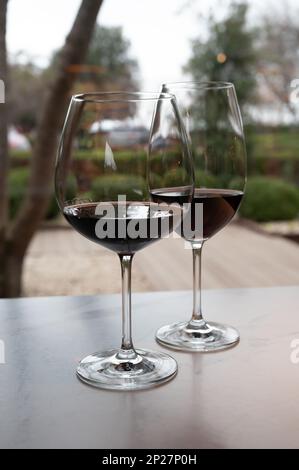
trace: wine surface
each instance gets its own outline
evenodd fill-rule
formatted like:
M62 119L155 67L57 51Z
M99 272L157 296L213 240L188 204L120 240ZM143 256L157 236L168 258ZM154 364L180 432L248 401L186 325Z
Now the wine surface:
M241 202L243 196L243 192L234 190L224 189L219 189L202 188L195 189L194 196L190 209L191 213L187 214L184 220L185 226L178 227L177 231L182 236L188 240L205 240L211 237L229 223L235 214ZM177 203L181 204L183 195L181 188L162 188L152 192L152 197L155 202ZM202 204L202 217L196 217L196 204ZM188 226L188 220L191 227L191 233Z
M114 202L109 202L101 203L93 202L67 206L64 209L64 216L73 227L81 234L90 240L120 254L131 254L158 240L159 238L168 236L174 227L174 220L180 220L181 212L179 208L168 209L167 206L161 207L154 203L148 203L128 202L124 203Z
M189 187L176 187L172 188L161 188L152 190L151 193L152 200L156 203L177 204L181 205L190 203L191 201L190 191Z

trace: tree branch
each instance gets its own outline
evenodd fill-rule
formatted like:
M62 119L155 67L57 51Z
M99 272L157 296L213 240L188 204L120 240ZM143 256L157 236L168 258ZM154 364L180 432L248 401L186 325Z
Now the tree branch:
M29 187L24 202L10 231L9 237L14 246L14 251L23 256L33 236L44 216L53 190L53 180L55 157L58 143L58 139L73 85L76 77L70 71L71 65L80 64L84 61L92 35L97 16L104 0L83 0L72 28L63 47L56 76L49 90L42 114L37 133L37 138L34 146L31 164Z

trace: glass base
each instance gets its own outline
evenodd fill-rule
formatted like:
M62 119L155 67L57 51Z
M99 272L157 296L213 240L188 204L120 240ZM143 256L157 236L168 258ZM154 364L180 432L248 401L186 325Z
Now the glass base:
M173 358L164 353L145 350L133 350L129 359L124 351L117 349L110 350L96 353L85 358L81 361L77 369L77 376L84 382L92 386L100 388L116 390L135 390L151 388L170 380L177 374L177 363Z
M231 327L213 322L206 322L203 320L198 321L184 322L164 326L159 329L156 334L156 340L161 344L170 348L183 351L206 352L222 350L233 346L237 344L239 340L239 335L238 331Z

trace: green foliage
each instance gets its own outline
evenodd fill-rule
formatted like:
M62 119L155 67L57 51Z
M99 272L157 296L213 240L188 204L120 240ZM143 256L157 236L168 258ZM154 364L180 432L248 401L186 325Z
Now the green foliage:
M165 173L163 180L163 186L166 187L170 186L168 187L182 186L182 181L184 181L185 173L184 169L179 169L175 168L177 169L172 169Z
M51 198L47 213L46 218L47 220L53 219L57 217L59 213L59 208L55 196L51 197Z
M227 186L226 187L230 189L238 190L239 191L243 191L244 189L244 180L242 177L238 177L238 176L231 179L227 182Z
M44 72L31 62L29 58L24 63L24 56L21 63L16 62L17 56L15 62L9 65L10 85L10 119L13 124L27 133L31 132L36 127L42 103L45 97L45 94L48 88L49 82L48 78Z
M278 129L269 130L265 132L256 133L254 134L255 144L255 158L262 158L269 157L281 159L285 158L288 159L299 159L299 136L297 128L284 128L282 127Z
M218 178L214 175L208 172L205 172L200 170L196 170L194 175L195 177L195 187L199 187L216 188L219 183L219 182Z
M108 27L96 25L89 47L87 56L82 66L74 64L74 73L76 73L76 82L73 88L73 94L80 93L87 93L124 90L129 91L135 91L139 89L139 71L138 62L130 56L130 43L125 37L121 27ZM45 74L48 77L54 77L57 70L60 59L61 51L54 51L50 65ZM131 103L123 108L124 116L132 115L136 107ZM109 111L107 107L107 115L109 115Z
M125 151L115 151L114 153L115 159L117 166L118 171L127 174L131 172L137 173L141 176L145 178L146 176L146 164L147 154L142 150L133 153ZM89 151L86 150L82 151L76 151L74 158L74 162L87 160L92 161L94 165L98 168L99 173L103 172L104 166L105 156L104 151Z
M121 89L132 90L137 88L137 83L135 78L137 74L138 68L137 62L129 56L130 42L123 36L122 27L111 27L97 26L93 35L88 54L86 64L99 67L100 72L91 77L99 85L113 87L117 86Z
M162 188L163 186L163 177L160 175L156 173L151 172L150 177L150 186L152 189L155 188Z
M295 186L280 179L261 176L253 176L248 178L244 200L239 211L242 216L260 222L279 220L287 220L295 218L299 213L299 191ZM95 201L108 200L116 200L119 194L126 195L127 200L133 200L140 197L136 190L146 195L148 190L145 178L122 174L118 175L107 175L94 180L91 191L85 196ZM28 182L28 168L18 168L9 173L9 187L10 217L14 218L23 200ZM157 187L180 185L182 180L181 169L172 169L163 177L158 174L154 174L153 186ZM195 186L200 187L219 187L219 181L215 176L201 171L195 171ZM77 195L77 186L74 178L69 179L66 197L69 201ZM60 212L53 194L46 218L54 218ZM243 190L243 179L235 178L227 185L232 189Z
M66 190L65 197L66 201L70 201L74 199L76 197L77 193L77 182L75 177L70 175L67 180ZM55 195L53 193L53 196L51 197L46 217L48 219L54 219L58 215L60 211Z
M253 98L253 93L256 83L256 69L257 53L255 45L255 40L258 34L256 29L248 29L247 22L248 5L245 3L232 3L228 14L226 18L219 21L210 15L208 28L209 32L209 36L207 40L195 39L192 43L192 55L185 68L185 71L189 72L195 81L202 81L206 80L219 81L231 81L235 83L239 102L241 107Z
M299 191L295 186L279 179L263 177L249 177L246 187L245 196L239 212L243 217L254 220L258 222L263 222L279 220L290 220L295 218L299 213ZM239 189L237 182L236 180L231 186Z
M210 188L217 187L219 181L215 176L210 173L199 170L196 170L194 174L195 182L195 187L208 187ZM185 173L183 169L173 169L164 174L163 184L165 187L170 186L168 187L177 186L181 186L184 184L182 183Z
M246 147L252 146L254 150L252 157L253 168L256 160L270 160L274 159L281 160L288 160L299 161L299 132L298 128L290 128L281 126L277 128L270 129L265 129L261 128L257 130L254 126L246 126L245 130L246 142ZM128 164L133 161L135 165L138 161L142 161L143 165L147 156L145 152L140 150L134 153L123 150L117 152L117 160L122 164ZM76 150L75 160L90 160L99 161L101 165L105 158L104 151L84 150ZM16 150L10 151L11 160L25 164L31 158L31 151ZM161 161L161 157L157 155L157 163Z
M26 189L28 182L28 168L20 168L10 172L9 177L8 186L9 184L9 201L10 217L13 219L16 215L23 199L25 194Z
M31 151L17 150L13 150L11 151L10 152L10 157L16 161L20 161L20 162L24 161L25 164L31 157L32 153Z
M91 160L98 161L102 164L104 162L105 158L105 151L100 149L92 150L85 149L83 150L76 150L74 155L74 159L79 160ZM132 154L132 152L128 152L124 150L120 151L115 152L115 156L117 156L117 161L122 160L127 160L130 158L138 157L139 154Z
M114 175L108 175L97 178L93 181L91 188L91 193L93 201L116 201L119 195L125 195L128 202L129 201L139 200L143 195L145 199L147 195L147 186L144 178L127 174L116 174Z
M181 151L177 151L176 149L173 149L168 151L168 149L164 154L164 150L160 151L151 153L149 157L149 167L150 171L161 176L163 179L167 173L173 170L174 171L181 170L181 183L182 181L182 175L185 175L185 184L188 184L188 178L187 173L183 165L185 162L182 161L182 156Z

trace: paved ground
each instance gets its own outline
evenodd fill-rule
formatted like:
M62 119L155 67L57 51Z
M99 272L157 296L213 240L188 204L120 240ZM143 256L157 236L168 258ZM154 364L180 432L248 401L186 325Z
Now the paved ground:
M25 296L73 295L120 292L120 272L118 259L115 254L85 239L71 229L40 230L30 248L25 264ZM204 248L203 267L203 288L212 288L299 285L299 245L277 237L266 236L233 223L207 243ZM184 242L180 239L167 239L156 243L137 254L134 261L133 276L133 291L191 289L191 250L184 249Z

